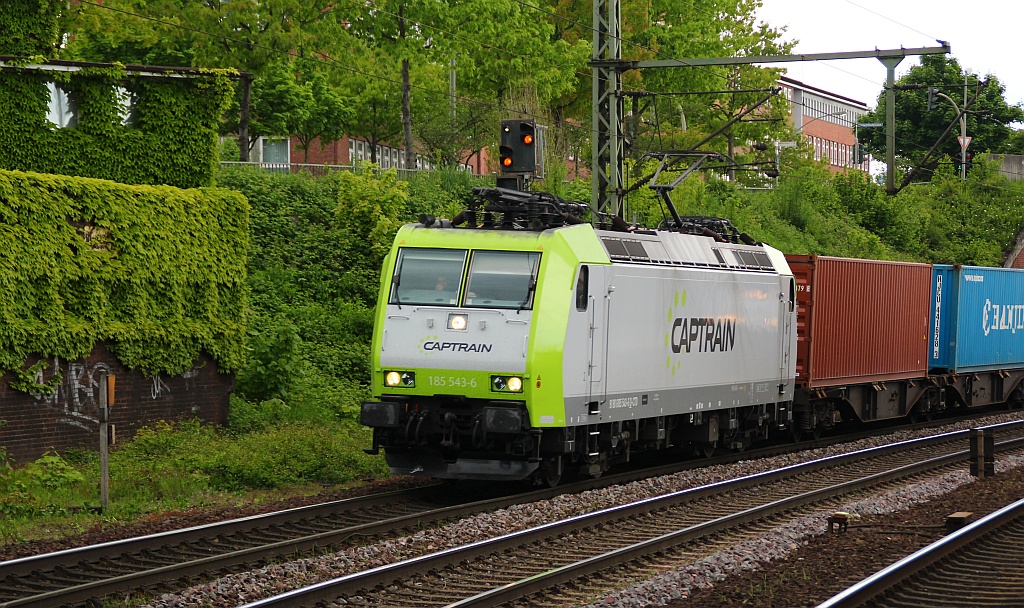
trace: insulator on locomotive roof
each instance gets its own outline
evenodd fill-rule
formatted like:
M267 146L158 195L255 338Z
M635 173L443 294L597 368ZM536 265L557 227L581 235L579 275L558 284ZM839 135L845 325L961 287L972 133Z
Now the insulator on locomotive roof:
M435 218L433 215L420 213L418 216L418 220L423 226L428 227L432 226L435 222Z

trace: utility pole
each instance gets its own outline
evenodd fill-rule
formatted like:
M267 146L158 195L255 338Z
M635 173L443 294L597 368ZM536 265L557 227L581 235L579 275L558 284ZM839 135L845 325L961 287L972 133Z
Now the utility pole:
M450 104L450 114L454 126L454 122L456 115L456 59L452 58L450 61L450 80L449 84Z
M970 141L966 132L966 112L968 105L967 92L968 88L967 77L965 74L963 109L950 97L941 92L936 89L932 89L932 94L937 97L941 97L951 103L959 115L960 129L961 133L958 139L960 147L960 177L963 182L966 178L966 151Z
M966 131L966 118L968 87L968 77L965 73L964 79L963 106L964 110L961 114L960 124L961 126L961 136L959 140L961 148L961 180L966 181L966 168L967 148L970 143L970 139L968 139Z

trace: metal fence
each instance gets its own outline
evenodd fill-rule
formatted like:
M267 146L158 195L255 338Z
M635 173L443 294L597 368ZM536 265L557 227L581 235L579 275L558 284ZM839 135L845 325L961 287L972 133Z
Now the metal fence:
M351 165L318 164L258 162L220 161L220 166L225 168L230 167L249 167L263 171L274 173L307 173L317 177L322 177L331 172L342 171L352 171L358 168ZM422 171L432 171L428 169L396 169L398 178L405 180ZM378 174L383 173L392 169L384 169L374 165L359 165L358 169L362 171L371 171ZM472 174L477 177L493 177L485 174Z

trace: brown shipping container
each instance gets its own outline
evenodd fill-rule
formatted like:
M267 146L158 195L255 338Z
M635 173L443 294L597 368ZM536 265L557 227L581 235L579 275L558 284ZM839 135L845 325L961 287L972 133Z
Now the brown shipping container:
M839 386L927 376L928 367L928 330L932 265L814 256L786 255L796 278L798 314L797 385L812 388Z

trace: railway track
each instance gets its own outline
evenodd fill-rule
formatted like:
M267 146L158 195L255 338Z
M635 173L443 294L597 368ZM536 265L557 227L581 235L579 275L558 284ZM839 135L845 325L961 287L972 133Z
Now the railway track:
M945 606L1024 606L1024 500L1020 500L975 522L903 559L821 604L818 608L853 608L861 606L884 608L939 608Z
M550 489L517 494L508 489L482 501L475 492L461 499L446 486L435 486L339 501L41 555L0 562L0 608L41 607L82 604L115 593L144 589L175 590L201 580L286 558L345 548L387 536L394 536L435 523L533 501L549 499L561 493L578 492L714 464L721 464L791 451L794 446L766 448L704 460L640 469ZM852 440L847 436L799 444L802 449ZM960 439L956 432L934 441L956 442Z
M671 550L699 554L706 550L704 538L729 533L732 543L744 534L786 518L818 511L822 502L906 482L910 478L940 473L963 464L968 455L965 441L954 447L946 435L833 457L615 507L460 547L360 572L245 605L249 608L316 606L358 606L391 607L448 606L452 608L517 605L564 605L550 598L576 586L586 589L597 573ZM1016 424L999 426L999 449L1024 448L1024 428Z

